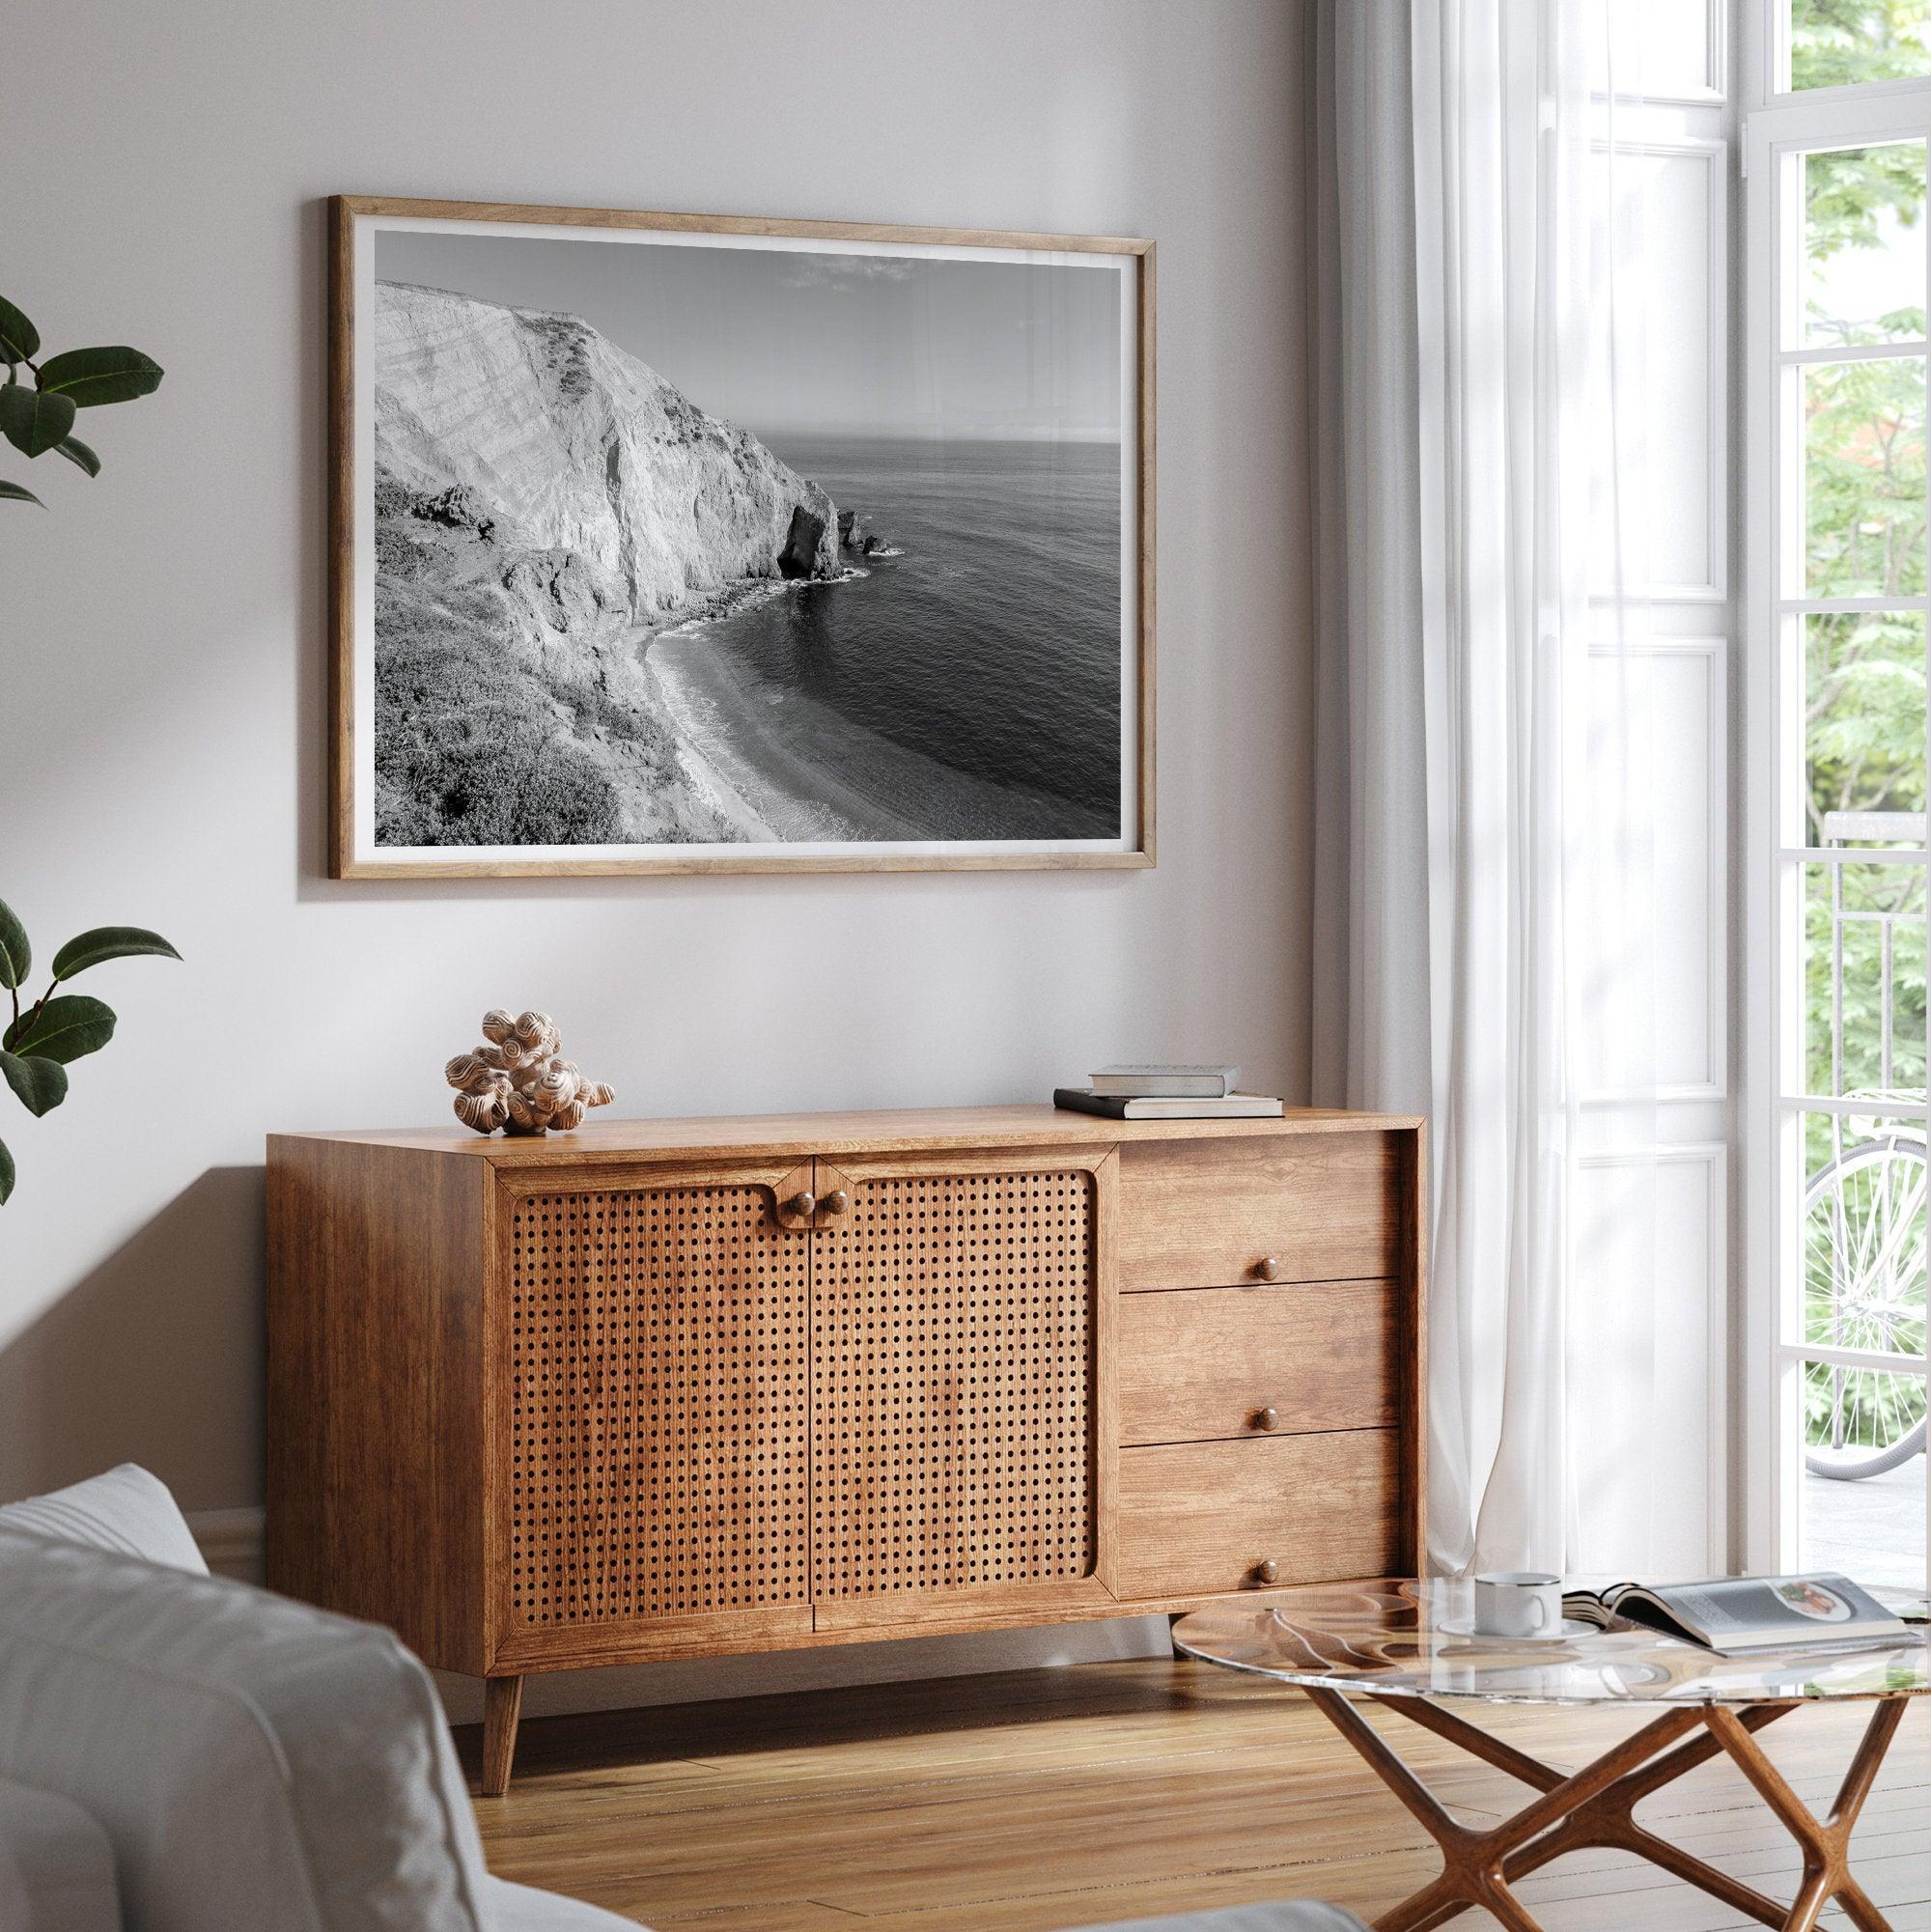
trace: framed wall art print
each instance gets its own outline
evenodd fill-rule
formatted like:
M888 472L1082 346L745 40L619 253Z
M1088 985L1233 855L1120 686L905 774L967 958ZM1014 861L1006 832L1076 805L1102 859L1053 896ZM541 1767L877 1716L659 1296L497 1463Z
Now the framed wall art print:
M334 641L331 872L350 878L727 871L1146 866L1154 857L1154 245L1146 240L341 197L332 204L331 486Z

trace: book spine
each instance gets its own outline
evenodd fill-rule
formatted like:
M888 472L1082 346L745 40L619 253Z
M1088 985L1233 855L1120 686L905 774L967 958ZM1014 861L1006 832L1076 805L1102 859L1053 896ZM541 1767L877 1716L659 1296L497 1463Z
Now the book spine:
M1103 1096L1097 1096L1083 1090L1060 1088L1054 1091L1054 1106L1062 1109L1078 1111L1106 1118L1119 1119L1128 1118L1125 1101Z
M1109 1080L1103 1082L1095 1080L1094 1091L1096 1096L1105 1098L1215 1100L1225 1099L1230 1091L1224 1082L1138 1081Z

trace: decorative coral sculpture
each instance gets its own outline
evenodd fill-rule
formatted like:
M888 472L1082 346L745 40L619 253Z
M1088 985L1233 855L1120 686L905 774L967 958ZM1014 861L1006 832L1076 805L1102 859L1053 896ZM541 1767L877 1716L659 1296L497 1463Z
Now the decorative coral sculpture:
M486 1135L500 1128L510 1134L539 1134L576 1128L590 1108L609 1104L614 1094L607 1084L586 1079L576 1065L561 1056L559 1032L549 1016L529 1010L514 1018L503 1009L491 1009L482 1020L483 1046L449 1059L444 1072L449 1085L458 1090L453 1110L465 1125Z

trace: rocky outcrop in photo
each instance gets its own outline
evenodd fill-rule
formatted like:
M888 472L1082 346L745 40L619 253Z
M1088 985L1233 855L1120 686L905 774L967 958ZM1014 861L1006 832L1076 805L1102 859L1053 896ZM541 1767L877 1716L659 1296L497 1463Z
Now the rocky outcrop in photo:
M823 574L819 568L819 558L826 537L826 519L800 504L794 510L791 524L779 559L780 574L787 578L794 579Z
M839 549L862 557L876 554L887 549L884 541L866 519L860 518L854 510L846 509L836 513Z
M512 309L442 290L378 283L375 312L376 742L378 844L529 844L728 840L748 835L656 704L640 646L655 630L709 613L764 580L834 577L840 573L840 513L823 490L795 473L746 432L705 413L657 373L575 317Z

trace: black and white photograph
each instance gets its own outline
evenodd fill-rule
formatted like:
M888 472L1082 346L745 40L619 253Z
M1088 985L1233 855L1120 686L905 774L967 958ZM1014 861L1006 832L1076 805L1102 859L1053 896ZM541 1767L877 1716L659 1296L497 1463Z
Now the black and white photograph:
M336 868L343 874L1150 863L1151 266L1147 244L1038 238L883 239L778 224L659 227L443 214L339 203L336 379L349 390L338 473L338 675Z

